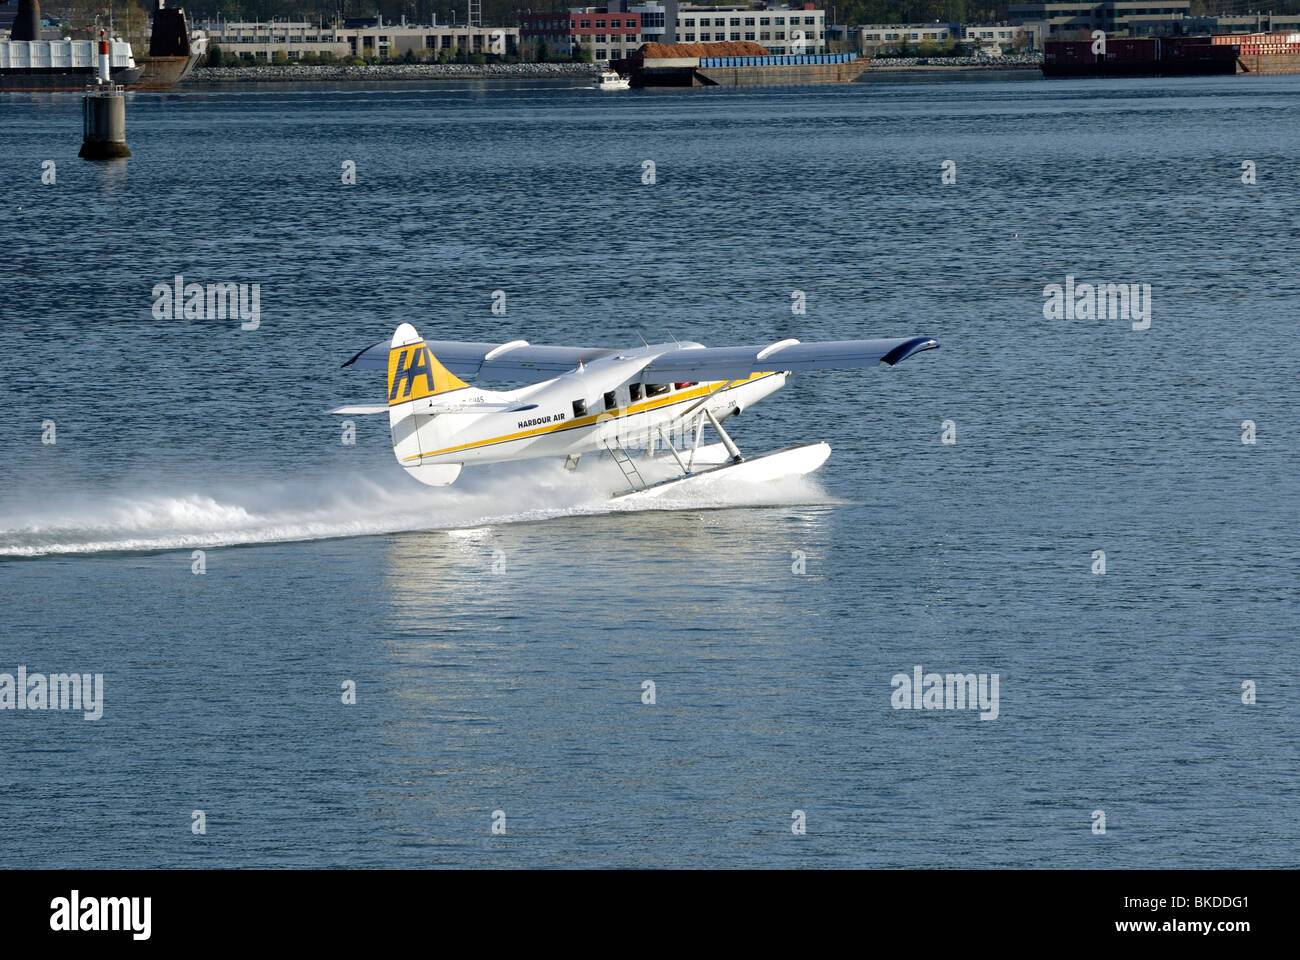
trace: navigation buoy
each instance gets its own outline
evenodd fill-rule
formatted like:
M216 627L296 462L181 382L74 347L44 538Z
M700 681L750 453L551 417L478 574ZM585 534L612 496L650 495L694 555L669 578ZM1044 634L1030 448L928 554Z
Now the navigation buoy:
M84 139L78 157L90 160L98 160L131 157L125 138L125 104L122 85L111 84L111 64L109 43L102 29L99 43L98 74L94 85L88 85L83 100Z

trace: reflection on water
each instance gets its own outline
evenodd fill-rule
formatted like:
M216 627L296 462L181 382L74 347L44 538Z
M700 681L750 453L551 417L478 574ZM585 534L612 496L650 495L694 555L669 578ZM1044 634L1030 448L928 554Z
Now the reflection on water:
M749 594L733 589L740 582L760 587L765 576L784 587L797 575L791 567L799 555L812 558L814 579L827 548L827 527L833 506L798 506L737 509L652 511L581 517L393 537L387 549L385 583L399 637L499 632L505 624L530 617L567 620L577 632L595 625L648 628L663 632L704 624L730 630L788 614L778 609L781 593L757 589Z
M805 615L826 578L794 574L791 557L797 549L822 564L831 553L837 507L785 506L572 517L393 537L385 545L381 589L389 615L375 627L385 649L384 765L421 803L384 806L393 831L429 858L453 861L467 845L481 863L530 863L539 849L532 840L508 849L474 843L493 809L505 809L509 824L523 836L564 835L580 821L605 823L617 862L666 865L705 820L740 833L762 829L754 799L793 774L784 745L808 719L809 685L822 681L801 668L829 641L809 634ZM542 863L582 862L573 852L549 848ZM642 702L647 679L656 684L656 703Z
M129 160L122 158L105 160L93 161L92 166L94 170L94 182L98 193L101 199L111 198L126 188L128 180L128 172Z

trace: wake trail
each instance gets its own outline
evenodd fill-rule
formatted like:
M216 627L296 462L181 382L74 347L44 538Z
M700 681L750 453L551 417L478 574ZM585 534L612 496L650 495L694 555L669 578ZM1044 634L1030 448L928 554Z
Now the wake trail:
M0 507L0 559L119 552L142 552L315 540L461 528L620 512L834 503L816 482L805 476L757 485L739 484L633 504L609 499L622 480L607 462L595 470L566 471L561 464L503 464L500 469L482 468L447 487L423 487L400 475L380 481L369 475L329 473L312 479L161 484L154 489L49 491L29 494L25 505Z

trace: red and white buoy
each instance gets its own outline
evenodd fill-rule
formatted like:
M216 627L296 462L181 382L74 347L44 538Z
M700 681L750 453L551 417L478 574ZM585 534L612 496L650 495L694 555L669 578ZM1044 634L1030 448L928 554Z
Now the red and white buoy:
M89 160L102 160L129 157L131 153L125 142L125 104L121 86L114 86L111 81L110 45L105 31L100 30L97 74L94 86L87 85L83 99L83 144L78 156Z
M111 82L111 70L110 49L105 31L101 29L98 51L98 83L107 84Z

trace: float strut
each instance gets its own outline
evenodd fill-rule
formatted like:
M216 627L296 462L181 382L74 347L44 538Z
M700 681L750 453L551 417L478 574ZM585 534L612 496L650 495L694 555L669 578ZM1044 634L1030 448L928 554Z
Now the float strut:
M710 410L706 407L704 410L705 415L713 427L719 435L725 447L732 458L732 463L738 463L743 462L743 457L738 448Z
M690 471L677 450L666 435L662 426L658 428L659 436L672 453L677 463L684 475L689 474Z
M702 417L697 419L694 439L687 467L687 473L690 473L693 467L695 457L698 450L704 426L704 418Z

